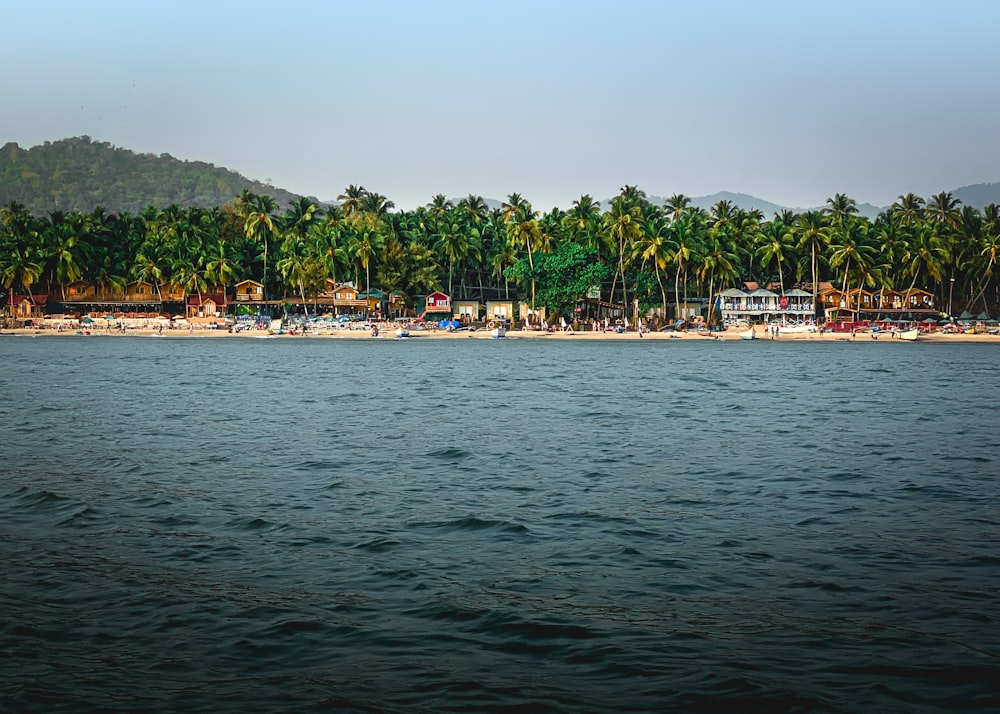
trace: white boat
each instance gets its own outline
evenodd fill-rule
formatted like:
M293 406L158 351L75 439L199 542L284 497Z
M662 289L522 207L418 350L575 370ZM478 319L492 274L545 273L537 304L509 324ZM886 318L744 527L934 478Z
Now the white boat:
M409 331L403 328L400 328L396 330L395 334L397 338L408 338L410 335Z
M914 341L917 339L919 332L919 328L910 328L912 329L902 330L896 333L896 336L900 339L910 341Z
M497 339L504 338L506 333L504 326L499 326L491 329L490 334L492 338Z
M744 340L750 340L757 339L755 332L753 328L739 333L739 337Z
M816 333L819 331L816 325L810 324L777 324L778 336L790 334L799 334Z

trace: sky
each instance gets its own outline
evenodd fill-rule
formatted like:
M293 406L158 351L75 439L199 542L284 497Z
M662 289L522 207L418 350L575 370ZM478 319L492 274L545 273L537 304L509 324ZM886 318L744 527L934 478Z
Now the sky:
M297 193L330 201L352 183L383 194L403 210L426 204L435 193L457 198L472 194L500 200L517 191L540 210L569 206L584 194L608 199L628 183L656 196L744 192L788 207L817 207L838 192L882 207L910 191L925 196L975 183L1000 181L1000 58L995 43L1000 4L993 0L952 2L719 0L415 1L200 0L37 0L6 3L0 58L0 143L15 142L23 148L83 134L125 149L211 163Z

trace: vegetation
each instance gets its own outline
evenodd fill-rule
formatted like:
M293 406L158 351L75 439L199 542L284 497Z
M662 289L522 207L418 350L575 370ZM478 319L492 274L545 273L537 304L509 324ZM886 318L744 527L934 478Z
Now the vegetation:
M52 212L86 212L101 204L110 213L129 212L136 215L149 206L162 207L170 206L212 208L226 203L243 190L271 195L284 205L296 199L294 194L246 178L235 172L203 162L181 161L167 154L140 154L83 136L51 142L23 150L15 143L9 143L0 148L0 206L15 200L25 205L34 215L46 215Z
M709 210L697 208L681 193L655 205L636 186L625 186L604 211L591 196L581 196L570 209L538 213L522 195L512 193L500 207L491 210L481 197L471 195L455 203L438 194L417 210L396 212L389 198L360 186L348 186L333 207L300 197L280 203L274 195L247 190L218 207L147 206L138 212L110 212L99 206L86 210L51 211L39 218L22 202L10 199L0 210L0 285L17 293L46 293L57 301L68 283L82 279L106 289L141 280L190 295L213 291L247 278L263 282L269 298L306 299L320 290L327 278L404 294L409 301L434 289L446 290L454 299L520 299L566 317L577 299L598 290L602 299L624 305L664 309L693 295L712 298L720 291L747 280L789 288L796 283L813 293L819 281L830 281L839 287L925 288L936 294L939 306L953 305L995 313L1000 299L1000 209L993 203L980 210L964 205L947 191L926 199L908 193L872 220L858 214L856 201L840 193L829 199L824 210L775 213L770 219L721 199Z

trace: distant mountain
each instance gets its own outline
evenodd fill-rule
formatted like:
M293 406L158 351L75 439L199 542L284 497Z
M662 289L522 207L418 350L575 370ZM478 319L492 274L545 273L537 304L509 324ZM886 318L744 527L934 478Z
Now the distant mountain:
M83 136L50 142L24 150L15 143L8 143L0 149L0 206L15 200L26 205L35 215L45 215L53 211L88 212L100 205L113 214L125 211L135 214L150 206L161 208L175 203L180 206L211 208L230 203L244 190L272 196L282 210L297 199L298 195L245 177L228 169L197 161L183 161L166 154L140 154Z
M691 198L691 205L708 210L717 203L724 200L728 201L737 207L747 211L754 210L760 210L767 219L771 219L775 213L781 212L785 207L747 194L722 191L711 195Z
M981 210L987 205L992 204L1000 205L1000 183L980 183L961 187L952 191L953 197L960 199L963 205L969 205Z

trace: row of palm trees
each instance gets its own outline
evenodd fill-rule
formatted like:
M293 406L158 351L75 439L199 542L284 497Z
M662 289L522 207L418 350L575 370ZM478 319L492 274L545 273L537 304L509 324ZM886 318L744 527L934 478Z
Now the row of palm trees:
M270 297L297 295L303 300L321 290L328 278L413 297L440 288L459 300L511 297L510 276L518 275L520 293L534 305L537 285L536 258L572 243L592 248L611 276L600 288L603 300L666 309L670 295L677 304L690 293L711 297L723 288L747 281L779 284L782 290L796 282L815 289L827 279L843 287L925 288L936 293L942 305L954 290L962 303L987 309L1000 303L1000 286L994 273L1000 251L1000 211L994 203L981 210L964 205L947 191L925 199L906 193L873 220L860 216L855 200L841 193L831 197L823 210L783 211L768 219L759 211L742 209L723 199L707 210L694 207L688 197L678 193L657 206L636 186L626 186L604 206L585 194L567 210L536 211L521 194L511 193L501 205L492 209L482 197L472 195L455 202L440 194L413 211L393 211L394 203L382 195L351 184L338 198L338 205L320 206L303 197L281 211L272 197L244 192L230 204L215 208L149 207L138 215L109 214L99 207L88 213L52 213L40 219L14 201L0 209L0 284L14 292L42 291L64 297L65 286L81 279L105 289L119 289L134 279L198 295L248 279L262 281ZM508 271L517 261L526 261L526 270Z

